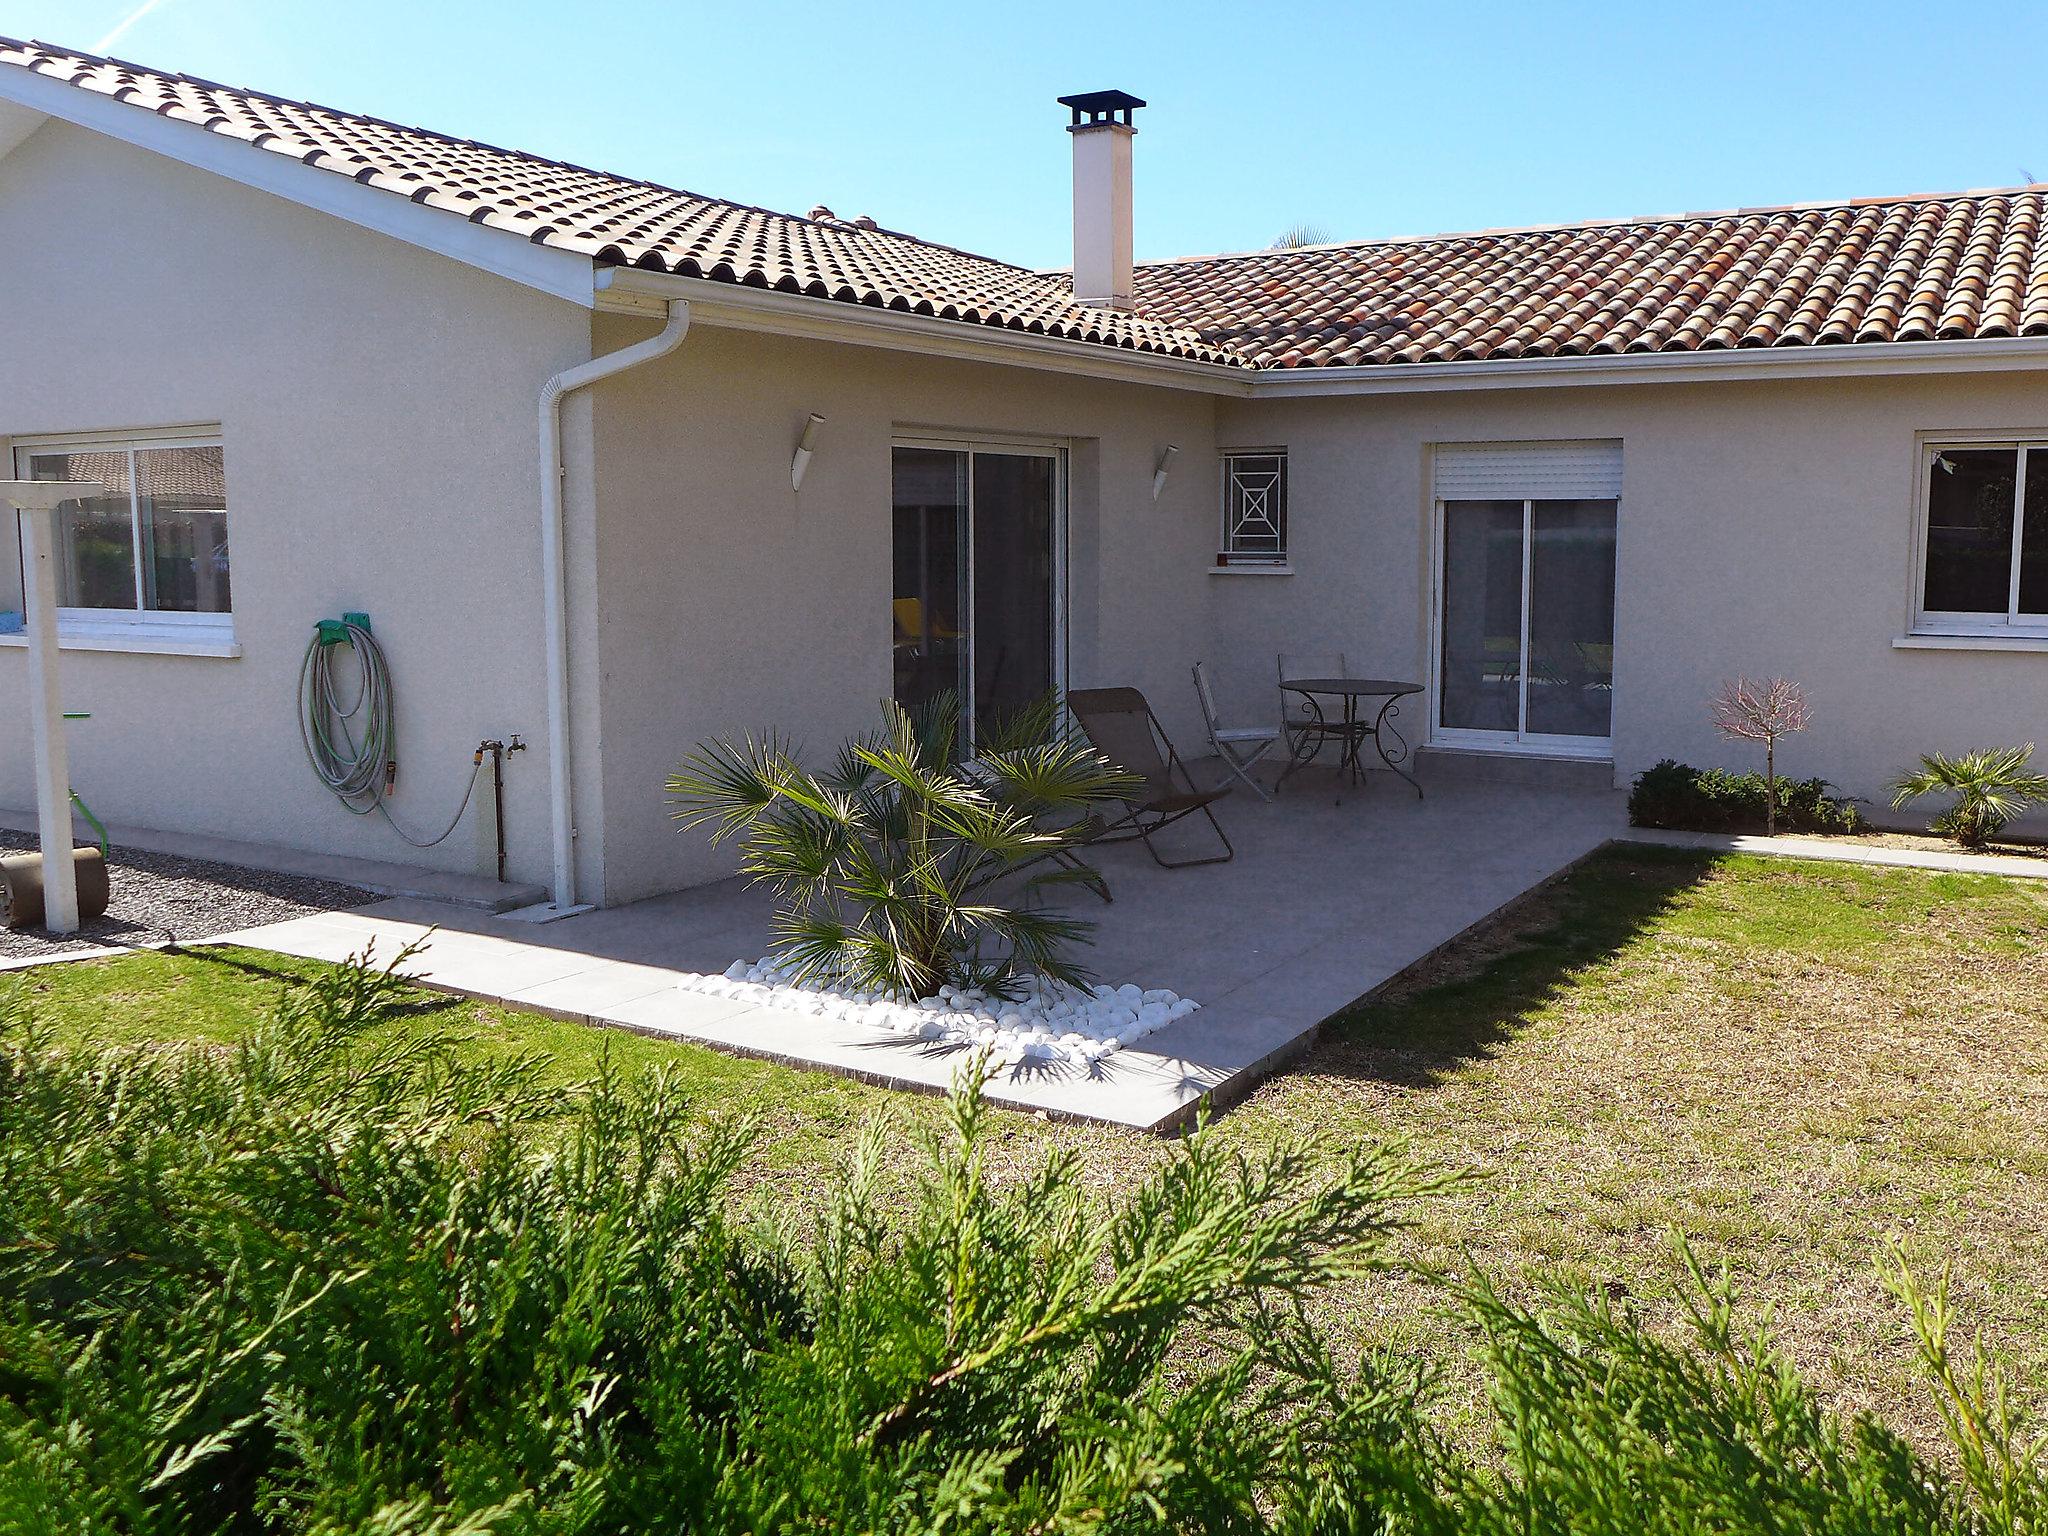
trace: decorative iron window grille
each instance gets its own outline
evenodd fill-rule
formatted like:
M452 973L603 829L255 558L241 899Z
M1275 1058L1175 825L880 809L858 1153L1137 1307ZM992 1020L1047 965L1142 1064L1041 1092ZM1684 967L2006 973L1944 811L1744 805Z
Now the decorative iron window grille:
M1275 565L1287 560L1287 456L1284 450L1229 451L1223 455L1223 520L1218 565Z

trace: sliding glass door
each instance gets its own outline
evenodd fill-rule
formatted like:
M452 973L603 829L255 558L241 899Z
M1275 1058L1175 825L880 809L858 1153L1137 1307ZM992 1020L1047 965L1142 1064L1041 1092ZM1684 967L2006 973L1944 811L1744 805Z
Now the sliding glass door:
M1440 533L1436 738L1448 744L1513 745L1592 753L1606 750L1611 737L1617 503L1614 499L1526 500L1444 500L1438 504Z
M893 599L895 697L911 707L950 691L962 701L964 746L974 741L978 726L1003 719L1049 693L1063 682L1063 572L1061 562L1061 460L1053 449L902 444L894 448Z

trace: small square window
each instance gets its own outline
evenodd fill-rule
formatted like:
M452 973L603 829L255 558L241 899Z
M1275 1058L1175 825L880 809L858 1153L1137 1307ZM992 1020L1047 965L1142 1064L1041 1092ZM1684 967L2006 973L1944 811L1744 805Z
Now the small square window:
M1287 529L1288 464L1285 449L1231 450L1223 455L1223 520L1218 565L1282 565L1288 560Z

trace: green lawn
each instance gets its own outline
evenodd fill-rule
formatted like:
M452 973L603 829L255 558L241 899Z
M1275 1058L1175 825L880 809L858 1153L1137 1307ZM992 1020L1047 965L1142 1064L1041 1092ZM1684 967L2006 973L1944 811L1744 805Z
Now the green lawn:
M1225 1140L1399 1141L1421 1160L1470 1174L1469 1183L1417 1209L1399 1251L1413 1267L1478 1265L1517 1291L1548 1275L1599 1287L1655 1319L1667 1317L1668 1230L1681 1229L1710 1262L1726 1262L1797 1362L1844 1407L1876 1409L1931 1444L1932 1410L1906 1383L1909 1335L1870 1267L1889 1235L1926 1271L1952 1260L1962 1321L1985 1329L2037 1388L2048 1384L2048 908L2048 884L1624 848L1602 854L1380 997L1335 1021L1314 1053L1219 1122ZM765 1128L746 1198L785 1201L875 1116L928 1120L933 1101L704 1050L421 994L419 1012L394 1028L455 1027L477 1052L543 1051L565 1081L589 1076L603 1051L628 1072L668 1063L705 1109L758 1112ZM15 982L64 1041L231 1040L312 965L240 950L135 956L33 971ZM1330 1327L1361 1346L1393 1338L1439 1356L1456 1391L1467 1343L1397 1274L1331 1303ZM1054 1144L1074 1148L1106 1193L1159 1156L1159 1143L1120 1132L1003 1116L998 1160L1021 1173Z

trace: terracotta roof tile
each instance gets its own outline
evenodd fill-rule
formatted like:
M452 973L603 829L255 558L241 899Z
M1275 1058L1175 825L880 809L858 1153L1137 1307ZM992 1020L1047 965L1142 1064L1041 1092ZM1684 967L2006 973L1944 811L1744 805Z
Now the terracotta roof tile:
M1182 259L1140 266L1134 314L1076 304L1065 273L1034 271L817 211L809 218L750 207L395 124L56 48L0 38L0 63L55 78L554 248L616 264L1168 356L1267 369L1359 366L2048 335L2048 187L1729 212Z
M1138 309L1241 353L1261 368L1423 364L1444 361L2048 335L2048 239L2043 239L2044 186L1983 193L1770 209L1183 259L1146 265L1137 274Z
M1063 275L1043 273L851 221L809 219L724 201L369 118L40 44L0 38L0 63L49 76L543 244L612 263L1206 362L1236 363L1236 356L1158 318L1079 305Z

